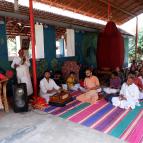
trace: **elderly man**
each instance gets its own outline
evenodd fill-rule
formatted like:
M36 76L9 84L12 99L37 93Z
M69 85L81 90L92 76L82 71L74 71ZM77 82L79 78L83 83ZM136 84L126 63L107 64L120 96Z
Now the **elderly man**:
M47 70L46 72L45 70L44 77L40 82L40 96L41 96L45 99L48 104L49 100L49 97L54 95L55 94L60 92L60 87L56 84L54 80L50 78L51 74L50 76L50 71Z
M127 78L127 81L124 83L123 84L121 88L119 97L114 97L112 98L112 102L114 106L117 106L121 108L130 109L128 108L134 109L136 105L139 105L139 90L137 86L133 83L134 81L133 82L134 78L134 75L130 74L129 74Z
M27 89L28 96L29 94L30 96L33 92L33 89L30 75L29 70L30 63L28 58L25 56L24 51L23 49L20 49L19 52L18 51L19 56L14 58L12 63L11 66L12 68L16 69L17 78L17 82L20 83L26 83Z

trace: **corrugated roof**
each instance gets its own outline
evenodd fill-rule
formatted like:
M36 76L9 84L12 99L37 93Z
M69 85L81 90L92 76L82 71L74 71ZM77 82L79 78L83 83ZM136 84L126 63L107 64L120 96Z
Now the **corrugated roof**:
M6 17L7 35L12 35L14 36L19 34L20 35L30 35L29 20L29 11L28 7L20 6L19 7L19 11L16 13L15 14L14 7L13 3L8 2L4 1L0 3L0 11L7 12L8 12L9 15ZM56 25L58 22L61 23L68 24L72 26L72 25L76 25L89 28L101 30L105 27L104 26L100 24L90 23L92 22L87 22L75 19L70 18L68 17L62 16L47 12L34 9L34 14L35 18L39 18L41 19L48 20L52 23ZM83 3L82 5L81 0L75 0L79 2L78 4L72 0L70 5L72 6L76 5L76 9L78 6L78 10L85 9L84 7L85 7ZM12 16L11 14L18 15L27 16L27 20L25 19L20 19ZM54 1L55 0L52 0L50 4L49 1L40 1L47 3L51 5L57 6L59 5L54 5L54 3L52 2L59 2L59 0ZM122 30L120 31L124 34L130 35L130 34ZM69 5L67 0L67 2L63 2L61 1L62 4L67 4ZM90 2L94 2L96 1L92 1ZM75 12L79 12L77 11L75 10ZM103 5L103 4L104 3L100 4ZM0 15L2 15L1 12ZM39 1L41 0L37 0ZM70 8L69 10L71 10ZM88 9L87 11L89 11ZM59 31L58 33L60 33ZM95 3L94 4L95 6ZM107 8L106 9L107 11ZM102 12L103 14L103 11ZM105 17L105 14L104 15ZM18 24L19 23L21 24Z

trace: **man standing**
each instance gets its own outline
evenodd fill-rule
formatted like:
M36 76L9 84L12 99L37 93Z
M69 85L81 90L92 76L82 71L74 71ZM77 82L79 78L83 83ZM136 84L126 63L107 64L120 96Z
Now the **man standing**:
M121 88L119 97L113 97L112 100L113 105L117 107L117 106L121 108L129 109L130 108L134 109L136 105L139 105L139 90L137 86L133 83L134 77L134 75L130 74L129 74L127 78L127 81L124 83L123 84Z
M33 93L33 89L30 75L29 70L30 63L28 58L24 55L24 50L22 49L20 49L18 53L19 55L19 56L14 58L12 63L11 66L12 68L16 69L17 78L17 82L20 83L26 83L27 89L27 90L28 95L30 95Z
M60 92L60 87L56 84L54 80L50 78L51 74L50 76L50 71L47 70L44 75L44 77L40 82L40 96L41 96L45 99L48 104L49 100L49 97L54 95L55 94Z

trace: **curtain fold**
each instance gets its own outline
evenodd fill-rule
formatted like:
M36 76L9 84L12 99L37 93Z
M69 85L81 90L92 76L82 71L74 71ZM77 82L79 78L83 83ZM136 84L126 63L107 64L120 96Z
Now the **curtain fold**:
M67 39L66 38L67 42L66 40L67 55L65 56L75 56L75 33L73 29L66 29Z
M110 21L109 21L106 26L103 32L100 33L98 38L97 53L97 65L99 69L107 68L114 69L117 67L121 67L123 66L124 58L124 41L122 36L121 35L121 34L117 28L114 22Z
M43 29L43 25L41 25L35 24L35 35L36 45L35 49L36 55L36 59L44 58L44 36Z

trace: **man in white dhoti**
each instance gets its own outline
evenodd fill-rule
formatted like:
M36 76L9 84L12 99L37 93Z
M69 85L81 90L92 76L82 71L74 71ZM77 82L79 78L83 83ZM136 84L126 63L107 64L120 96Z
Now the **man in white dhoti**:
M17 78L17 82L20 83L26 83L27 88L27 92L29 96L30 95L33 93L33 89L30 75L29 70L30 63L28 58L24 55L24 50L22 49L20 49L18 53L19 55L19 57L15 57L13 60L12 64L11 65L12 68L16 69Z
M131 74L129 74L126 82L124 83L123 84L120 91L120 96L118 97L114 97L112 98L112 102L114 106L117 106L121 108L130 109L128 108L134 109L137 104L138 107L139 103L139 90L137 86L133 83L134 76Z
M47 70L44 75L44 77L40 82L40 96L41 96L45 99L48 104L49 100L49 97L55 95L55 94L60 92L60 87L56 84L54 80L50 78L51 74L50 76L50 71Z

